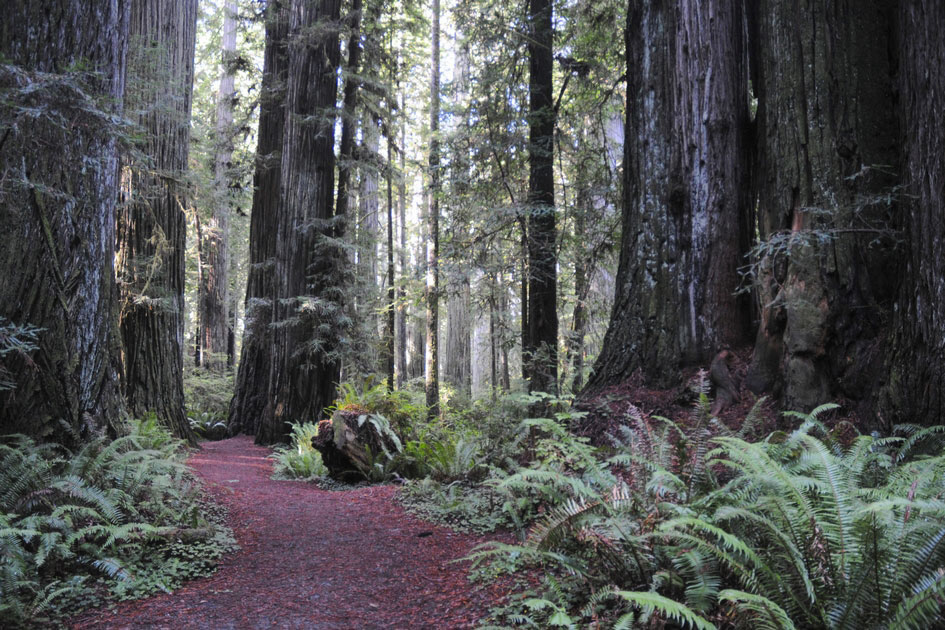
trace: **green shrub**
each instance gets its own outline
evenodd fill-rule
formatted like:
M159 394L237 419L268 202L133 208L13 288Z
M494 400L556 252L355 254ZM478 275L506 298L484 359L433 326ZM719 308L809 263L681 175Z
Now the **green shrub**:
M290 425L292 438L290 446L277 446L270 457L274 460L273 478L288 480L308 480L323 477L328 473L320 454L312 447L312 438L317 435L318 427L316 423L309 423L299 424L295 423Z
M131 435L109 442L102 438L87 444L73 454L56 445L38 444L26 436L7 436L0 440L0 626L34 625L53 616L69 614L110 597L127 597L176 588L184 579L210 573L220 555L233 546L232 536L200 494L199 487L184 465L182 444L151 419L133 423Z

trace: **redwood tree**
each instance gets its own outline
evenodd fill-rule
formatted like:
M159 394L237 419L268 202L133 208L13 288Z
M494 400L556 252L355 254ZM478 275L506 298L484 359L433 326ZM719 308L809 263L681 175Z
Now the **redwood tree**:
M757 225L762 245L755 260L761 319L747 384L755 391L781 393L786 408L807 409L841 395L860 400L871 397L882 362L880 347L884 315L894 297L891 254L887 234L889 208L885 202L896 182L893 173L897 160L895 108L892 89L893 3L888 0L849 0L832 3L799 3L787 0L764 0L758 4L752 32L756 43L754 84L758 101L756 165Z
M131 413L138 417L152 411L176 436L197 442L184 413L182 374L183 311L186 189L184 175L188 166L197 4L196 0L132 0L131 14L128 88L125 95L125 110L146 132L141 157L129 161L124 172L126 199L119 213L117 264L121 292L120 325L122 345L122 390Z
M86 438L108 429L116 432L122 403L118 385L114 271L115 215L118 196L118 150L114 120L122 113L130 3L126 0L103 3L98 0L14 0L4 3L0 31L0 90L5 94L0 104L0 247L0 317L15 324L39 326L38 349L30 356L13 352L4 359L15 378L14 389L0 391L0 433L21 432L63 441Z
M255 436L258 443L282 442L288 431L287 422L317 421L334 399L340 368L337 345L344 334L342 304L345 288L341 279L348 260L334 238L334 114L340 53L336 26L340 11L340 0L292 0L289 17L289 45L281 176L281 196L275 252L276 299L268 401Z
M900 197L903 236L907 245L902 268L897 276L902 279L890 345L892 359L889 364L889 385L884 397L885 420L935 424L945 422L945 335L945 248L945 124L942 117L945 106L945 75L938 70L945 61L945 40L941 37L945 23L945 5L935 0L906 0L900 3L897 23L899 36L899 106L902 185L905 194Z
M288 69L287 37L288 23L287 0L276 0L267 4L265 45L253 195L250 224L249 265L245 306L245 326L234 396L230 406L228 429L233 434L244 433L255 435L268 400L271 355L273 304L277 298L275 265L280 207L281 164L285 116L285 85Z
M626 38L627 78L627 119L625 127L623 233L617 279L617 290L609 327L587 391L624 380L639 369L649 383L667 387L680 378L680 366L706 361L721 345L738 343L745 334L746 314L733 293L738 284L737 270L747 243L746 225L740 221L747 211L746 127L748 120L748 91L742 3L718 0L678 3L628 3Z

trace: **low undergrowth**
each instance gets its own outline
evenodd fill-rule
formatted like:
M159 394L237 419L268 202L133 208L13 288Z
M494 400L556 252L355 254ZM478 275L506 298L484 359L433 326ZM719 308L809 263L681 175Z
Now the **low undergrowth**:
M185 447L152 420L134 422L130 435L114 440L99 439L72 453L52 444L39 444L24 436L6 436L0 440L0 625L7 627L33 627L50 623L112 599L132 599L158 591L171 591L187 580L211 574L221 556L236 546L219 508L207 499L184 463Z

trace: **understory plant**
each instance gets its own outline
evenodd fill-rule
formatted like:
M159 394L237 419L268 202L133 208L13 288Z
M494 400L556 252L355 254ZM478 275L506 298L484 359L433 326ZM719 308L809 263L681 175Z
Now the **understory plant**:
M138 597L158 590L171 591L185 580L211 573L221 555L235 545L229 530L222 525L222 514L202 496L200 488L184 464L183 444L151 420L133 422L130 434L116 440L98 439L73 452L52 444L39 444L21 434L0 438L0 625L7 627L31 626L102 603L105 599Z
M317 434L319 426L315 423L290 423L291 429L291 440L289 445L275 447L273 453L270 457L274 460L273 478L291 480L311 480L323 477L328 473L319 452L315 450L312 444L312 440Z
M655 627L808 629L941 627L945 577L945 456L941 453L945 428L901 427L898 436L886 438L864 435L843 441L818 419L834 406L825 405L808 414L789 414L799 425L792 433L777 432L758 442L747 441L755 420L749 417L737 435L710 417L704 394L686 431L671 421L632 412L610 456L597 463L579 439L552 430L553 444L539 444L537 461L499 482L528 507L540 496L540 514L521 545L489 544L471 555L480 566L496 566L515 571L530 565L543 575L542 586L522 594L517 604L504 615L504 621L528 627Z

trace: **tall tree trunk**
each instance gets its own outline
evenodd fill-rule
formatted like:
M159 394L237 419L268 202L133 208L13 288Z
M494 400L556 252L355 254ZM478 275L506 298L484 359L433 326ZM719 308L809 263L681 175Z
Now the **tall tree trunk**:
M337 354L337 340L344 332L337 329L343 289L339 281L348 260L334 243L332 225L334 190L334 114L340 53L336 29L329 27L339 20L340 0L292 0L289 19L289 67L287 76L286 115L281 176L282 196L276 246L277 299L274 303L276 328L273 337L269 400L257 430L256 441L261 444L285 441L289 423L320 420L326 407L334 401L340 366ZM321 330L326 325L332 329L326 334Z
M529 390L557 394L557 266L553 155L556 119L553 101L553 37L551 0L530 0L529 17L530 36L528 45L529 63L529 144L528 149L529 171L527 245L528 253L528 308L527 312L528 344L524 349L523 363L528 363Z
M640 369L649 383L666 387L678 381L681 366L707 361L722 345L741 342L747 319L734 294L745 244L739 219L747 209L748 172L745 162L745 133L748 120L748 93L742 3L719 0L685 1L678 3L629 3L626 36L628 100L625 134L623 236L619 262L615 301L603 347L585 391L590 393L606 385L621 382Z
M903 278L893 324L889 384L884 394L884 418L887 423L910 422L929 425L945 423L945 336L945 239L945 129L941 113L945 110L945 75L939 70L945 62L945 40L941 37L945 23L945 5L935 0L902 0L898 14L900 139L902 149L901 182L904 188L900 208L907 250L903 269L892 277Z
M431 64L430 149L429 161L430 173L429 239L427 245L426 298L426 315L427 329L426 333L425 388L428 417L432 419L439 415L439 344L438 340L439 260L439 207L440 185L439 128L440 102L440 0L433 0L432 5L433 18L432 29Z
M276 254L280 207L281 166L285 116L285 86L288 68L287 38L288 24L288 0L280 0L268 3L266 17L266 34L258 135L250 225L249 266L245 307L245 327L234 397L231 403L228 424L230 433L255 435L268 400L272 337L273 303L277 299Z
M53 0L41 3L28 0L5 2L0 30L0 52L8 65L0 67L0 130L0 236L4 245L0 250L0 320L39 327L37 350L28 357L14 352L2 359L15 388L0 392L0 433L20 432L67 443L107 431L117 433L122 402L118 384L118 346L114 260L116 210L119 188L116 130L111 121L120 114L124 85L130 3L126 0L102 3L97 0Z
M392 167L393 161L393 142L389 130L386 141L387 147L386 174L387 197L387 301L385 315L386 324L384 337L385 341L384 353L387 375L387 388L389 392L393 392L395 385L395 331L396 321L395 317L396 307L395 279L394 244L394 224Z
M121 298L119 322L122 342L122 390L130 412L138 418L151 411L177 436L196 444L196 439L185 416L183 390L183 301L186 228L184 175L188 168L197 7L197 0L131 0L128 86L125 95L125 110L145 131L144 160L130 162L125 169L124 178L128 196L119 214L117 265Z
M233 363L232 354L228 354L232 332L231 325L229 291L229 190L233 143L233 103L235 95L233 60L236 54L236 26L237 8L235 0L227 0L223 9L223 30L221 54L222 72L217 98L216 149L214 177L213 213L204 231L206 242L202 245L205 256L201 278L199 305L200 362L203 367L219 370Z
M894 299L891 251L882 240L890 209L878 201L890 193L894 177L883 172L897 163L893 95L889 87L893 69L889 57L893 5L892 0L848 0L828 4L766 0L757 6L758 63L756 85L758 100L758 229L767 255L757 262L759 302L764 306L747 384L754 390L781 392L787 408L808 409L842 394L857 399L870 398L875 382L883 306Z
M408 378L407 331L408 310L406 285L407 273L407 236L406 213L406 119L402 118L400 128L400 174L398 185L399 237L400 243L399 259L400 279L398 288L397 329L397 389L401 388L404 380ZM400 96L400 112L405 111L404 95L401 91ZM397 86L400 93L400 85L398 80Z

